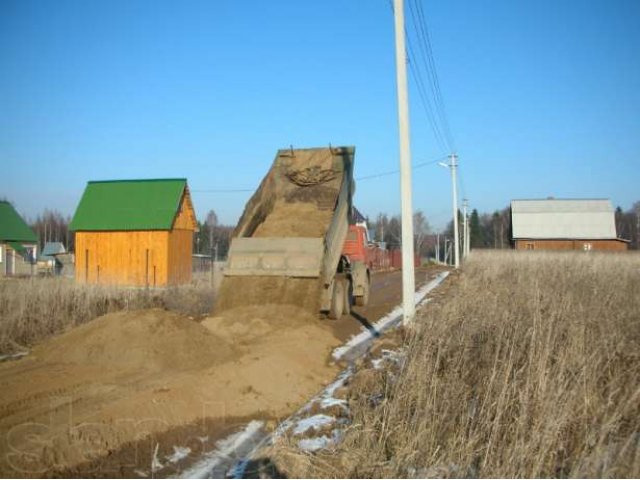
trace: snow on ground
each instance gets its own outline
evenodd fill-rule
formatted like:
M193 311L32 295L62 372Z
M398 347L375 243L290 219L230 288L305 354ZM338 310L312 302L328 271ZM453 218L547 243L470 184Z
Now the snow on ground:
M191 453L191 449L188 447L181 447L173 446L174 452L170 455L165 456L165 459L172 463L176 463L185 458Z
M180 478L223 478L228 470L230 465L246 456L254 447L263 433L264 422L253 420L244 429L218 442L215 450L204 454L203 458L188 469L180 473Z
M297 423L293 429L293 434L298 435L302 434L308 431L309 429L318 430L327 425L333 424L336 420L336 417L323 414L319 414L309 417L305 418L297 422Z
M344 345L335 349L332 355L335 360L352 360L364 354L368 346L383 332L399 324L402 320L403 306L398 306L388 314L376 322L373 326L373 331L366 330L353 337ZM440 273L430 282L417 291L414 296L415 305L422 303L428 293L439 286L450 273L446 271Z

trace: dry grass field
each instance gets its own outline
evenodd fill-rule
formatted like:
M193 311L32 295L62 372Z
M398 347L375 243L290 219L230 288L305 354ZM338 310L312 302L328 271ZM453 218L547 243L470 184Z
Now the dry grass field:
M123 310L158 307L194 316L208 314L211 310L214 300L215 291L208 277L196 277L191 284L172 288L153 290L99 286L87 286L76 284L72 279L62 278L42 278L35 277L23 279L0 279L0 355L22 351L40 341L108 313Z
M640 477L640 255L627 254L491 252L474 251L460 275L450 279L449 294L423 307L407 342L405 362L400 370L376 372L376 381L353 387L365 390L348 394L352 423L336 450L314 455L301 453L286 444L274 451L272 459L282 473L300 477ZM382 392L382 400L371 393Z

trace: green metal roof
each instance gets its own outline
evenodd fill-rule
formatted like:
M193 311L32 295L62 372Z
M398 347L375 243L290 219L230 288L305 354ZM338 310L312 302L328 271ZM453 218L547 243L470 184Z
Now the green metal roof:
M170 230L179 207L182 195L186 187L186 179L148 179L144 180L89 181L70 225L70 229L76 231L156 230Z
M37 242L37 236L20 216L9 202L5 201L0 201L0 240L5 241Z

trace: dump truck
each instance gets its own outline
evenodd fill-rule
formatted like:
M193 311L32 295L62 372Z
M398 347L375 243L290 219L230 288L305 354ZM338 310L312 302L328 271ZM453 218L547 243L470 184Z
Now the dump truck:
M226 268L216 306L217 311L243 305L273 303L291 303L318 311L334 319L349 313L353 304L364 305L368 302L370 283L370 272L365 262L350 255L344 248L349 228L355 184L353 177L354 147L329 147L325 148L293 149L279 149L271 167L247 205L232 236Z

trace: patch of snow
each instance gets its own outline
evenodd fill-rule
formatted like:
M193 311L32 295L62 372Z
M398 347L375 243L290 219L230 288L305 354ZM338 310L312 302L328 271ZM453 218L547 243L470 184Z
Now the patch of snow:
M334 429L331 437L324 435L318 437L308 438L303 439L298 442L298 448L305 451L310 452L315 452L317 451L339 443L343 436L343 432L339 429Z
M187 457L191 453L191 449L188 447L179 447L173 446L174 452L170 455L165 456L165 459L172 463L176 463L181 460Z
M373 359L371 362L374 369L378 370L382 368L383 368L385 360L385 358L376 358L378 359Z
M214 478L223 477L226 473L227 469L226 464L233 463L233 459L241 459L254 449L255 443L260 441L256 439L261 436L264 422L253 420L242 430L231 435L216 443L216 450L206 453L201 460L185 471L181 472L180 478ZM223 467L225 468L222 472L218 471Z
M23 352L19 352L12 354L0 355L0 362L11 360L16 360L25 356L29 355L30 351L21 351Z
M160 444L156 443L152 460L151 467L151 472L153 473L164 468L164 465L160 462L158 458L158 453L159 445Z
M347 405L347 401L343 399L339 399L332 397L326 397L328 398L323 398L320 402L320 406L324 409L329 408L335 406L344 407L345 409Z
M400 364L403 360L401 351L396 351L385 349L381 350L381 356L377 358L371 360L372 367L377 370L383 368L385 363L390 362Z
M334 423L337 419L335 417L322 414L316 414L318 415L311 416L298 421L293 430L293 435L299 435L306 432L310 429L318 430L324 426Z
M310 452L314 452L321 449L325 448L331 443L331 439L325 435L320 437L308 438L303 439L298 442L298 448L305 451Z
M135 474L142 478L146 478L148 477L148 473L144 471L137 469L133 471Z

